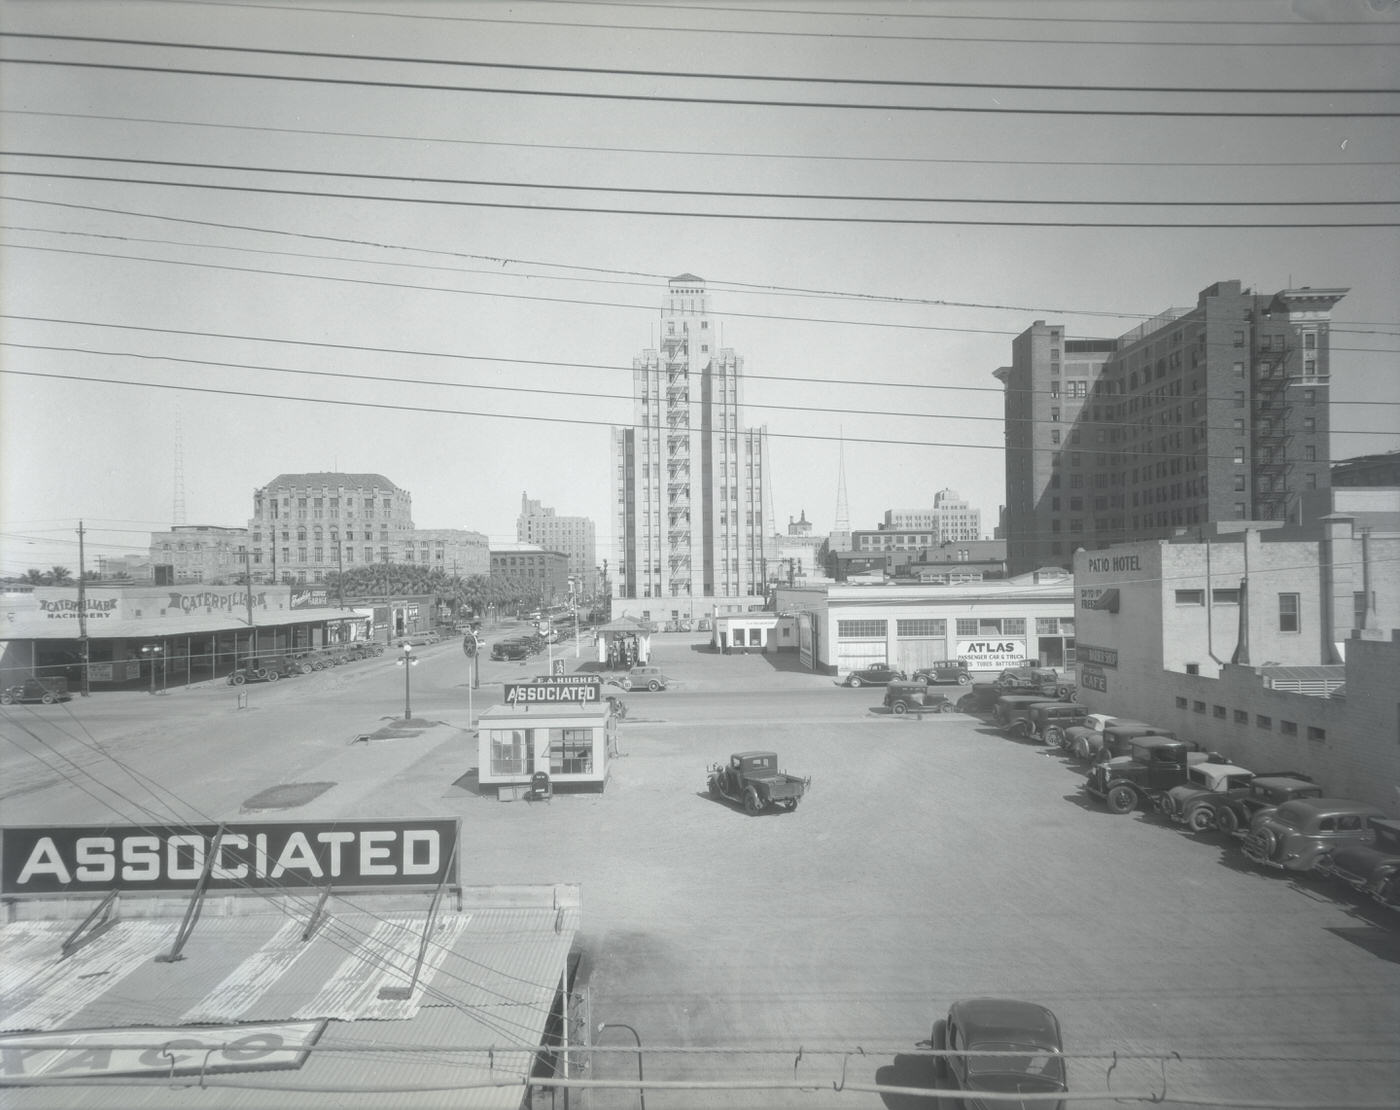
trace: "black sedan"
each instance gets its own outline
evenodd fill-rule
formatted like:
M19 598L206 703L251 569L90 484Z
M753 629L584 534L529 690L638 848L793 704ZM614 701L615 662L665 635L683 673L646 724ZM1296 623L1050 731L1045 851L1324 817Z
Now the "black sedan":
M852 671L846 676L843 684L849 687L853 687L886 685L892 681L903 680L907 677L904 672L884 663Z
M59 701L67 701L71 697L65 686L55 683L47 683L36 678L26 678L23 682L6 688L0 694L0 700L3 704L26 703L52 704Z
M983 998L954 1002L945 1020L934 1027L932 1047L947 1050L949 1054L935 1058L935 1069L940 1079L951 1079L966 1096L962 1101L965 1107L1002 1107L1008 1104L997 1099L984 1104L976 1099L977 1092L1005 1094L1050 1094L1068 1091L1059 1022L1051 1011L1038 1004L1007 999ZM1033 1106L1063 1108L1065 1103L1035 1100Z
M965 663L954 660L936 664L915 670L911 676L914 681L921 680L929 684L949 684L968 685L972 682L970 673Z

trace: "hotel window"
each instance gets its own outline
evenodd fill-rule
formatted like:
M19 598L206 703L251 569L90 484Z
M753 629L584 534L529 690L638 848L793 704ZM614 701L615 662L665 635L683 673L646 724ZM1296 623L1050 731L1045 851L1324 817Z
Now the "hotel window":
M1177 589L1175 593L1175 602L1177 606L1204 606L1204 589Z
M1299 609L1300 595L1296 593L1280 593L1278 597L1279 609L1279 631L1286 632L1300 632L1300 616Z

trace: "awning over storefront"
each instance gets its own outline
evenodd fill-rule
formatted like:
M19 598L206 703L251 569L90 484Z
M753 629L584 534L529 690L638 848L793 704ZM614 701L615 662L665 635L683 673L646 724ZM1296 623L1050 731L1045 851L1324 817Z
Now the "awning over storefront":
M246 633L250 627L245 617L231 613L187 615L175 620L165 617L139 618L89 618L86 623L88 639L127 639L173 637L223 632ZM80 635L80 622L75 619L53 620L36 615L27 620L21 618L6 623L0 630L0 640L77 640ZM334 608L318 608L258 614L251 628L264 629L330 621L369 619L362 611Z

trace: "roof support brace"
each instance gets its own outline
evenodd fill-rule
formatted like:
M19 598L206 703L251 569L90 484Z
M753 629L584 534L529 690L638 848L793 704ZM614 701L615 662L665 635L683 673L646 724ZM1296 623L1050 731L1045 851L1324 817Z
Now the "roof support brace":
M457 841L454 837L443 871L443 876L434 892L428 911L417 957L410 982L407 987L397 986L382 986L377 996L382 1000L409 1000L416 988L424 961L429 940L433 932L443 893L447 883L447 877L451 872L457 848Z
M65 959L84 946L95 940L113 926L117 919L113 911L117 903L120 891L112 890L94 909L74 931L61 943L60 958Z
M332 883L328 881L323 888L301 937L303 943L308 942L316 929L322 917L324 907L332 888Z
M176 962L182 959L181 951L191 935L200 915L203 899L206 892L214 861L218 857L225 829L222 823L216 831L205 857L201 875L192 894L179 930L169 953L157 957L157 962Z

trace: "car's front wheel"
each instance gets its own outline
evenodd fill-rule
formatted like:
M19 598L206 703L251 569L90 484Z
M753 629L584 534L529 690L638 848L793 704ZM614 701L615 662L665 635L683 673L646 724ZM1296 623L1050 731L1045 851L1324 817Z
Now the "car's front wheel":
M1205 805L1199 805L1189 810L1185 816L1185 822L1192 831L1198 833L1210 830L1215 825L1210 808Z
M15 699L9 693L0 694L0 704L8 705L13 704Z
M280 677L280 673L275 670L269 670L266 674L266 680L270 682L276 682Z
M861 679L855 675L850 675L847 681L847 685L852 688L859 688L862 684Z
M54 703L56 699L52 693L45 693L41 698L42 704L49 705Z
M970 675L966 673L960 673L957 678L957 684L963 686L969 685L971 681Z
M908 707L906 703L902 701L896 701L891 708L894 715L904 715L908 712Z
M246 681L246 676L241 672L230 675L230 682L234 685L243 685Z
M661 689L661 685L659 681L655 680L650 680L647 687L649 691L655 692Z
M1216 817L1216 825L1221 832L1228 835L1236 832L1239 826L1238 816L1232 808L1226 806L1220 810Z
M1131 787L1120 785L1112 788L1105 797L1106 805L1111 812L1118 814L1128 814L1137 807L1137 794Z

